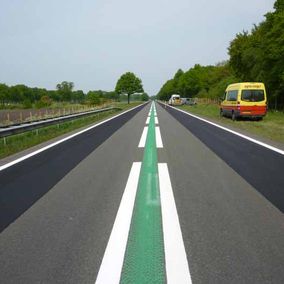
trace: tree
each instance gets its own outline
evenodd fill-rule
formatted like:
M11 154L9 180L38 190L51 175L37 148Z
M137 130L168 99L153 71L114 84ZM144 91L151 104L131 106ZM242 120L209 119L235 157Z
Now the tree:
M71 94L71 98L72 102L81 103L84 101L85 97L85 95L83 91L81 90L76 90L78 91L73 91Z
M74 83L72 82L63 81L63 82L59 84L58 83L56 87L60 96L60 99L63 101L70 101L73 88L74 88Z
M127 72L121 76L117 82L115 89L115 92L119 94L126 94L128 98L128 103L129 105L130 95L131 95L135 93L140 93L144 92L142 82L135 74L131 72Z
M0 84L0 104L4 105L5 103L9 101L9 87L5 84Z
M274 8L278 14L278 12L283 12L284 10L284 0L276 0L275 5L274 3Z
M87 99L89 104L92 105L96 105L100 104L100 97L98 92L96 91L89 91L87 94Z
M141 99L143 101L148 101L149 99L149 98L148 94L144 92L143 94L142 92Z
M172 80L168 80L162 87L157 96L159 100L169 100L172 94L176 94L177 92L175 81L174 79L170 79Z
M118 101L119 99L119 94L118 94L114 91L110 91L112 92L105 92L104 97L107 99Z
M265 83L268 95L269 104L279 108L284 107L284 33L284 0L277 0L274 5L275 11L265 14L265 21L254 27L250 33L246 32L237 35L235 39L231 43L229 48L230 64L237 77L238 77L243 81L260 81Z

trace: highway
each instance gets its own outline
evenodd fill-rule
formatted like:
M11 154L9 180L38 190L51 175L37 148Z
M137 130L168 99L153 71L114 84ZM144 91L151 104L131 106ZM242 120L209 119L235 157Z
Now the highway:
M169 107L156 103L148 103L109 120L80 134L33 154L19 162L0 167L0 283L192 283L284 283L284 174L284 155L240 137Z

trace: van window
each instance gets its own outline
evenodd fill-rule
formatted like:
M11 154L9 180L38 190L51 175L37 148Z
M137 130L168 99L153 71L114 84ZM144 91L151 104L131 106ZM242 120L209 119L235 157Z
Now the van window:
M227 100L230 101L237 101L238 91L239 90L236 90L232 91L228 91L227 96Z
M263 101L264 99L264 91L262 90L243 90L242 93L241 98L243 101L252 102L256 102Z

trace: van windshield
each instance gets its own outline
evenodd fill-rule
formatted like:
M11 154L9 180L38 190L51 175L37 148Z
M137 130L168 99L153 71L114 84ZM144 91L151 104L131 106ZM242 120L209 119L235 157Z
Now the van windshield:
M264 91L262 90L243 90L242 93L241 97L242 101L252 102L256 102L263 101L264 99Z

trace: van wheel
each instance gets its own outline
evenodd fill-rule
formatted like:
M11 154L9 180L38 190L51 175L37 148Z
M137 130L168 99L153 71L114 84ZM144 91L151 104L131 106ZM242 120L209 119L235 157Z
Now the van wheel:
M222 109L220 109L220 117L224 117L224 114Z
M234 112L232 112L232 120L235 121L236 120L236 116Z

